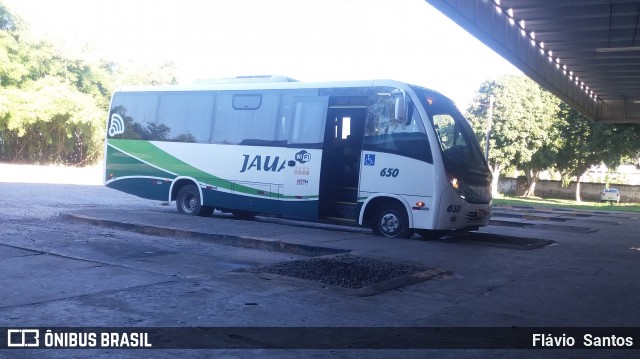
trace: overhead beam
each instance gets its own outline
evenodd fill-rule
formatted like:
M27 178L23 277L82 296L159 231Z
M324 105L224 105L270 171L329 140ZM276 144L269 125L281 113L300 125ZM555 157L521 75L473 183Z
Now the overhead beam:
M595 100L571 78L562 71L562 67L557 65L554 57L549 57L527 33L523 33L517 23L512 23L504 10L498 12L493 1L489 0L425 0L430 4L513 64L528 76L588 118L600 122L623 123L640 122L640 104L621 98L602 98L596 93Z

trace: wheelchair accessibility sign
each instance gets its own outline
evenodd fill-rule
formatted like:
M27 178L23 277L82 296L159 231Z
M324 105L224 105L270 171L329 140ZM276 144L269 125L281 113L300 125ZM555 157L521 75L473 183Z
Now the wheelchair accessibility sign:
M364 157L364 165L367 166L375 166L375 154L365 154Z

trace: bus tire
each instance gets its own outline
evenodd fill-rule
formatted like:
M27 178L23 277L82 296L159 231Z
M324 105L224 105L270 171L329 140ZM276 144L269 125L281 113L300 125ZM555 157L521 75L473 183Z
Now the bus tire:
M213 211L213 207L203 207L201 204L200 193L197 187L192 184L188 184L181 188L178 193L176 200L176 206L179 213L187 215L196 216L205 216L210 215Z
M374 214L374 218L372 222L372 229L374 234L387 237L410 238L413 234L413 230L409 226L408 216L404 207L399 202L387 202L379 206L378 206Z

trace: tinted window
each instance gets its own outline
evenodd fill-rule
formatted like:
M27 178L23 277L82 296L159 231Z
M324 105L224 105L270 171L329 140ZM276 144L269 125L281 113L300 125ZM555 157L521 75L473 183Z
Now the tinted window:
M158 92L134 92L132 93L115 93L113 97L109 120L110 120L108 134L110 138L135 139L150 140L155 139L156 122L158 103Z
M433 121L436 132L440 141L440 146L442 151L446 151L456 146L466 146L465 138L456 126L456 122L450 114L435 114L433 117Z
M463 178L470 173L479 174L483 176L490 173L474 133L464 117L459 112L455 107L452 102L441 95L418 88L417 92L430 118L438 139L445 168L449 173Z
M260 145L276 144L276 132L278 120L278 113L279 95L277 91L266 91L261 93L218 92L213 131L213 142L227 144Z
M294 113L293 127L291 132L290 141L292 143L308 144L319 143L323 142L324 132L324 127L326 112L326 101L320 98L314 98L310 99L301 99L295 102Z
M328 99L326 96L317 96L318 90L300 90L298 91L288 91L283 94L278 129L278 140L285 140L290 144L313 147L318 146L323 142L324 136L324 127L326 122Z
M367 110L367 117L365 125L365 133L363 147L366 150L385 152L397 154L413 158L430 163L433 162L427 134L422 120L414 105L408 100L409 117L410 121L398 121L395 117L395 97L389 89L377 89L372 97Z
M181 142L192 142L209 143L211 139L211 129L213 117L214 103L215 96L213 92L191 92L187 93L179 92L161 94L160 99L158 113L158 124L156 128L156 139L163 140Z

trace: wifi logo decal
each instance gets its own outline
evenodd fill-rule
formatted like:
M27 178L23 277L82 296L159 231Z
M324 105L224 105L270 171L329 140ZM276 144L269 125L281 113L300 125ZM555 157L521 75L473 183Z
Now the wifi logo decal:
M112 137L116 135L121 134L125 131L124 125L124 121L120 115L116 113L112 114L112 115L110 119L110 123L108 131L109 136Z

